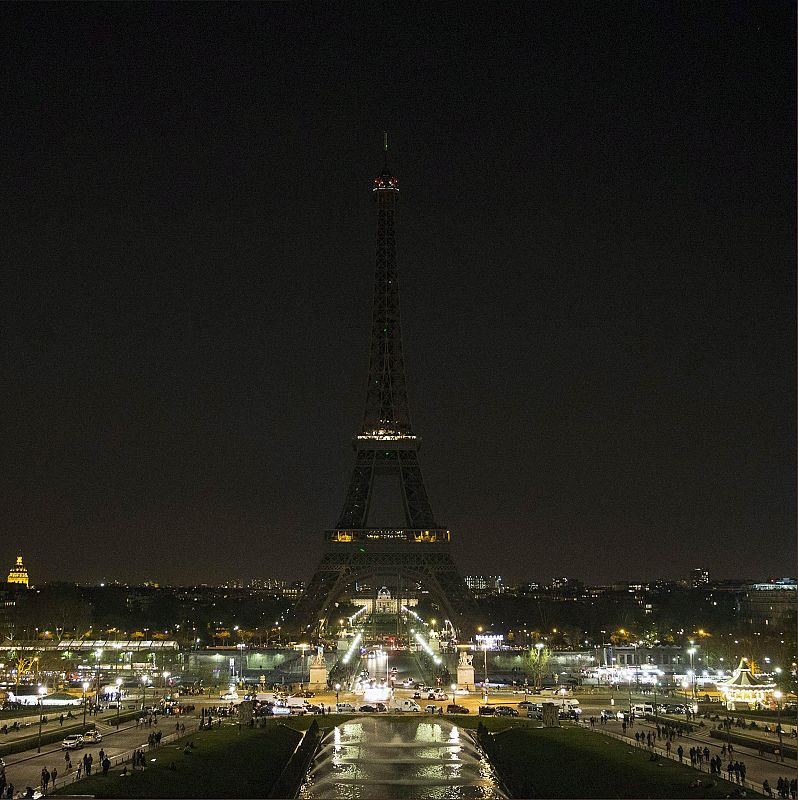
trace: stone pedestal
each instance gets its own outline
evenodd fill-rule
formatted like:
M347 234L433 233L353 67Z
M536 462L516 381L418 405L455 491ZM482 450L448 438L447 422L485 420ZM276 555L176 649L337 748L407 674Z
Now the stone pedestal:
M457 683L458 689L465 689L469 691L473 691L475 686L475 676L474 667L471 665L458 664L457 669Z
M308 688L310 691L319 692L327 689L328 677L328 672L326 664L319 664L311 663L309 670L310 674Z

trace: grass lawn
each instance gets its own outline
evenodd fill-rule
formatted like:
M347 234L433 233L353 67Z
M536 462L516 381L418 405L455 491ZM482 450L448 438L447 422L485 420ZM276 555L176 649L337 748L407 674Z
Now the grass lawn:
M712 780L708 775L664 758L651 763L648 752L575 726L549 729L517 726L496 735L498 767L511 785L510 790L520 797L587 798L724 798L734 790L734 785L714 777L714 787L690 788L689 784L699 777L705 785ZM750 790L745 790L748 796L754 796Z
M271 724L262 729L243 728L239 733L237 726L228 726L187 736L181 745L165 745L147 753L147 767L145 771L130 772L129 764L127 777L121 775L121 767L114 767L107 777L94 775L75 784L71 783L60 788L56 794L79 794L107 798L265 798L293 752L301 737L297 731L280 724ZM183 753L184 743L193 740L196 745L189 755ZM175 770L168 769L171 762L175 763Z

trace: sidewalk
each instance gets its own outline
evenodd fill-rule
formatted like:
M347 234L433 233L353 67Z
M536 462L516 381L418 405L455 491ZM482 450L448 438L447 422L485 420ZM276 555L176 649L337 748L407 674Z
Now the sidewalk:
M773 756L762 756L754 749L735 745L732 760L744 761L746 765L746 786L762 794L762 783L766 778L772 787L775 787L779 777L794 777L796 768L795 762L790 760L783 763ZM678 760L675 750L681 744L685 752L685 763L690 767L690 762L687 753L692 746L708 747L712 756L720 755L724 742L710 737L708 728L695 728L693 733L686 733L672 741L671 760ZM634 726L628 728L625 736L619 732L614 734L613 727L620 727L619 723L610 723L604 726L597 724L595 730L604 733L613 733L616 737L630 741L632 746L639 746L634 738L635 731L652 732L656 735L656 724L641 720L636 720ZM665 754L665 739L658 739L655 749L658 754ZM705 764L695 769L709 775L709 765ZM723 775L726 774L726 765L729 760L728 752L723 761ZM581 724L589 726L589 722L585 721ZM643 749L649 749L644 744Z

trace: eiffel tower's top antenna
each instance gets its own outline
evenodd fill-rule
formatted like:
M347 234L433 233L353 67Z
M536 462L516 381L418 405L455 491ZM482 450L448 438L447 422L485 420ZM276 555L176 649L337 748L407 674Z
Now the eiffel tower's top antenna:
M387 130L384 134L384 168L386 172L388 169L387 161L388 143L388 135Z

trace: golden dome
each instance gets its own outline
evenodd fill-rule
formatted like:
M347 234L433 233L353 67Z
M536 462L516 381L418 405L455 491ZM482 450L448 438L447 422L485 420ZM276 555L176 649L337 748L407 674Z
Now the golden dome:
M29 581L28 572L23 563L22 555L18 555L16 559L16 564L11 569L8 574L7 582L13 584L21 584L28 588L29 586Z

